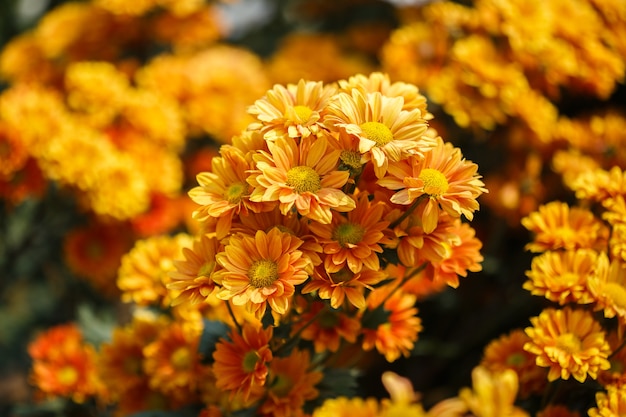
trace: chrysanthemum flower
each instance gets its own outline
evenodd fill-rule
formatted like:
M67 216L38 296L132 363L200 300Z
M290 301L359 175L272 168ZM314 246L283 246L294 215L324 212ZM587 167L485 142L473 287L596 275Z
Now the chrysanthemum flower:
M289 84L285 86L277 84L260 99L248 108L248 112L256 117L260 122L249 125L249 129L262 131L266 140L273 140L284 135L294 138L307 137L311 135L316 135L323 126L323 113L331 98L336 91L336 86L331 84L325 85L321 82L306 81L302 79L296 84Z
M301 339L312 341L314 345L314 349L316 353L327 351L336 352L339 348L341 341L344 340L350 343L354 343L361 329L361 323L355 318L349 316L340 310L332 309L325 302L315 301L306 305L306 311L301 314L298 322L293 324L293 332L297 332L305 326L300 335Z
M610 170L598 169L582 172L574 179L570 185L572 189L575 193L577 198L581 200L588 199L601 202L609 198L613 198L618 196L626 194L626 173L618 166L613 166Z
M188 301L194 304L207 299L216 289L216 285L212 278L213 273L217 266L215 255L220 252L223 247L216 238L207 236L203 234L194 240L192 248L183 248L182 253L185 259L183 260L174 260L173 264L176 269L169 274L171 281L167 286L168 289L176 290L180 293L172 301L172 305L177 305L182 303Z
M25 145L19 138L19 134L4 123L0 123L0 180L5 180L10 178L17 172L23 168L29 156Z
M333 148L323 135L312 141L302 140L299 145L291 138L280 138L268 144L269 152L260 152L254 156L256 170L252 171L248 181L254 188L249 200L256 202L279 202L281 212L285 215L294 207L301 215L324 224L330 223L332 215L331 210L345 212L354 209L356 203L340 189L348 182L349 172L337 170L340 150Z
M593 407L588 410L589 417L608 417L621 416L626 414L626 386L622 385L610 385L605 387L606 392L600 392L596 393L596 407Z
M393 290L388 286L374 290L368 295L367 302L368 308L362 315L364 337L362 347L366 351L374 348L385 357L388 362L393 362L401 356L408 357L418 337L418 333L422 330L421 320L417 315L418 311L415 305L417 298L413 295L396 291L389 297L389 291ZM388 314L386 320L372 329L367 327L368 315L381 313Z
M329 274L336 273L346 265L353 273L359 273L363 267L373 270L379 270L380 266L378 254L383 252L382 245L392 242L384 235L390 222L383 220L385 208L384 202L370 202L368 193L363 192L356 195L356 208L345 215L334 212L330 224L310 223L309 228L318 238L318 242L322 245L325 254L324 265Z
M544 296L549 300L557 302L562 305L572 302L583 304L592 303L594 299L587 287L587 278L595 273L599 254L591 249L580 249L571 251L547 251L533 258L531 265L531 270L525 272L529 280L523 284L523 288L529 291L534 295Z
M150 195L150 202L149 207L146 212L133 217L130 221L132 229L138 237L143 238L160 234L166 234L174 230L183 221L183 210L180 195L167 195L161 192L152 192Z
M247 215L250 211L257 212L270 210L273 206L268 203L250 201L252 187L247 183L248 172L252 167L240 150L232 146L223 145L220 150L221 157L212 158L212 172L203 172L197 175L198 186L189 191L189 195L193 201L201 206L192 214L195 219L202 221L210 217L217 218L216 232L219 239L224 237L230 229L233 217L239 215Z
M567 203L558 201L553 201L539 207L538 211L532 213L521 220L523 226L534 234L533 241L526 245L526 249L532 252L543 252L549 250L563 249L570 250L585 248L600 250L606 249L609 232L608 228L588 210L580 207L569 207Z
M444 211L454 218L463 215L469 220L473 220L473 212L480 208L476 199L483 193L487 191L477 172L478 166L462 157L461 150L437 137L436 146L424 154L423 159L415 155L389 166L388 175L378 180L379 185L394 190L400 190L390 198L392 203L408 205L420 197L427 200L420 206L422 225L425 233L431 233L436 227L441 211Z
M383 271L364 268L356 274L346 267L334 273L329 273L324 266L319 266L314 269L312 279L308 281L302 289L303 295L317 291L317 295L322 299L330 299L331 307L336 309L340 308L346 299L354 306L359 309L365 308L366 304L364 293L366 288L371 289L373 285L377 284L389 277Z
M326 399L324 403L313 411L312 417L352 417L356 415L360 417L380 417L378 401L374 398L366 398L354 397L352 398L342 397Z
M566 307L558 310L551 308L545 309L539 316L531 318L532 327L525 328L526 333L532 340L524 345L525 350L537 356L536 362L538 366L549 367L548 380L553 381L559 378L567 379L572 375L577 381L584 382L588 376L596 380L599 371L609 369L610 364L607 358L611 352L603 330L591 313L585 310L576 310Z
M398 162L413 153L421 153L434 145L433 138L424 135L427 129L427 123L419 109L414 109L410 111L402 110L404 103L403 97L387 97L378 92L364 94L357 89L353 89L351 93L339 93L329 106L326 126L332 131L343 130L359 139L359 150L362 155L362 162L372 161L376 176L381 179L387 171L390 162Z
M41 334L28 345L28 352L33 360L31 379L32 383L47 397L67 397L80 404L89 398L106 393L97 373L97 353L93 346L86 344L78 327L72 324L54 326Z
M531 417L524 410L515 406L515 404L518 388L518 382L516 373L511 370L505 370L501 372L491 372L481 366L477 366L472 371L472 388L462 388L459 392L459 397L467 406L472 415L483 417Z
M524 345L531 340L521 329L514 329L508 333L492 341L486 346L481 360L480 365L492 372L501 372L507 369L511 369L517 374L519 385L519 396L525 398L534 393L543 392L547 382L547 370L536 365L536 356L528 352L523 349Z
M362 74L358 74L350 77L346 80L338 80L339 92L344 92L351 94L352 89L358 89L364 94L378 92L387 97L402 97L404 101L402 109L407 110L419 109L422 115L425 120L431 120L433 116L427 109L427 100L425 96L420 93L418 87L412 84L399 81L392 83L388 74L380 72L372 72L367 76Z
M182 401L192 401L197 394L197 388L205 371L203 371L198 352L198 348L200 333L196 331L190 331L179 322L173 322L168 326L162 329L155 340L143 348L143 352L145 359L143 364L145 373L148 375L150 387Z
M258 399L264 391L268 373L268 364L273 360L273 355L269 345L272 335L272 327L264 329L257 325L245 324L241 333L232 330L228 340L221 339L216 345L216 349L213 354L214 363L213 370L216 380L216 385L218 389L230 391L232 397L239 393L243 395L244 401Z
M270 364L270 369L267 383L267 395L265 401L259 406L259 412L263 415L271 415L277 417L304 417L303 405L306 401L316 399L319 391L314 386L320 382L323 376L322 372L309 370L310 364L310 356L308 351L302 351L295 349L286 357L274 358Z
M260 319L264 314L268 303L272 310L279 314L283 314L288 310L296 285L302 284L312 272L312 263L298 248L302 245L302 241L296 237L275 228L266 233L260 230L253 236L239 234L231 236L223 252L217 254L216 260L224 268L215 273L213 279L219 282L223 287L217 296L224 300L231 300L236 305L244 305Z
M171 281L170 274L174 269L174 260L183 260L183 248L192 246L192 239L188 234L181 233L174 236L156 236L137 241L131 251L122 257L121 265L118 273L117 282L118 286L122 292L122 300L126 302L133 302L144 306L152 304L166 306L170 305L172 295L167 291L167 286Z
M595 273L589 276L587 284L589 291L595 302L595 310L602 310L605 317L609 318L617 316L622 323L626 323L626 264L620 260L616 260L609 261L608 257L605 253L601 253L598 257L597 264L597 269Z

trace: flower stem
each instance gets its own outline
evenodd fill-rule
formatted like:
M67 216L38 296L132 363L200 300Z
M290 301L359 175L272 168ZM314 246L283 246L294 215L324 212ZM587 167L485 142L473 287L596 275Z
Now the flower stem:
M237 329L239 334L242 334L242 327L238 322L235 316L229 301L226 301L226 303L227 309Z
M421 203L423 201L429 197L425 194L423 194L414 200L414 201L408 209L399 217L390 224L389 227L391 229L395 228L397 226L411 214Z

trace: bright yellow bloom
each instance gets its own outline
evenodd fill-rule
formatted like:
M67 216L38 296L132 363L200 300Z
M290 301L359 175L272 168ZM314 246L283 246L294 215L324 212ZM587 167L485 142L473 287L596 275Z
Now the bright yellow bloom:
M323 126L323 120L322 115L331 98L336 91L334 84L325 85L321 82L306 81L302 79L296 84L289 84L285 86L277 84L260 99L248 108L248 113L254 115L260 122L249 125L248 130L259 130L264 133L264 137L268 140L274 140L279 137L286 136L293 138L307 137L311 135L317 135Z
M424 153L424 157L412 156L405 160L389 166L388 175L378 180L378 184L393 190L400 190L391 197L391 202L398 204L409 205L419 198L425 199L425 203L420 204L422 226L426 234L435 230L442 210L454 218L463 215L469 220L473 220L473 213L480 207L476 200L481 194L487 191L477 172L477 165L462 158L461 150L437 137L435 147Z
M423 115L419 109L414 109L410 111L402 110L405 100L401 97L387 97L378 92L364 94L356 88L349 93L339 93L328 107L328 113L326 126L332 131L342 130L359 139L359 151L362 155L361 162L372 162L376 176L381 179L387 171L390 162L399 162L411 154L424 152L434 145L434 139L424 134L428 127Z
M596 379L599 371L609 369L610 364L607 358L610 353L610 347L605 337L605 332L590 312L583 310L576 310L566 307L558 310L551 308L545 309L539 316L531 318L532 327L524 329L531 341L524 345L524 349L537 356L536 360L537 366L549 367L548 380L553 381L559 378L566 379L572 376L578 381L583 382L589 377Z
M598 257L597 266L597 270L595 274L589 276L587 285L596 305L596 310L602 310L605 317L610 318L617 316L622 323L626 323L626 264L617 258L610 261L607 255L603 253Z
M626 414L626 386L622 385L610 385L605 387L606 392L600 392L596 393L596 401L597 407L594 407L588 410L589 417L619 417Z
M288 309L295 291L295 285L303 284L312 272L312 263L298 248L304 243L298 238L275 228L266 233L260 230L253 236L238 234L231 236L223 252L217 254L216 260L224 268L214 274L213 279L221 284L222 288L217 297L224 300L232 300L233 304L241 306L245 305L250 312L254 312L257 318L262 319L268 303L272 310L279 314L284 314Z
M541 252L560 249L572 250L580 248L603 250L606 246L609 232L608 228L587 209L576 207L570 208L566 202L553 201L539 207L538 211L533 212L521 220L523 226L534 234L533 242L526 245L526 249L532 252Z
M355 208L355 201L340 190L348 182L349 172L338 170L339 150L332 147L326 137L320 136L313 141L303 140L298 144L291 138L281 138L268 143L269 152L260 152L254 155L256 170L252 171L247 181L254 189L249 200L256 202L278 202L283 215L287 215L294 207L301 215L324 224L330 223L332 216L331 209L342 212L350 211Z
M609 170L597 169L580 173L571 183L571 187L575 192L577 198L581 200L588 199L601 202L609 198L614 198L620 195L626 195L626 173L618 166L614 166Z
M599 254L591 249L579 249L570 251L548 251L533 258L530 271L526 271L526 276L530 279L523 284L523 288L529 291L534 295L544 296L548 299L564 305L572 302L582 304L587 304L593 302L594 298L589 292L587 285L588 277L592 276L596 271Z
M357 415L360 417L379 417L379 406L378 401L374 398L367 398L365 399L357 397L350 398L342 397L328 399L319 407L314 410L312 417L352 417Z

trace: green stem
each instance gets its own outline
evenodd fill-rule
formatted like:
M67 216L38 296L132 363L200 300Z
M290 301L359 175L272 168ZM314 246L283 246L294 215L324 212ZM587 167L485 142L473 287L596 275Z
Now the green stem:
M235 316L229 301L226 301L226 303L227 309L237 329L239 334L242 334L242 327L238 322Z

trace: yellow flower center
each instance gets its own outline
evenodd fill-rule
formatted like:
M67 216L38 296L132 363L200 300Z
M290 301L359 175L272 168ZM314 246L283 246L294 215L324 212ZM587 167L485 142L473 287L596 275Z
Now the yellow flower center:
M250 280L250 285L257 288L269 287L272 283L278 279L278 264L272 260L262 259L254 262L250 267L248 271L248 276Z
M566 334L559 335L556 340L556 347L570 354L579 352L581 348L582 344L579 338L575 335L571 333L564 333Z
M187 346L181 346L174 351L170 357L171 362L174 368L178 370L184 370L189 368L192 362L192 358L191 353Z
M341 166L342 164L345 169L350 171L353 173L360 173L363 165L361 162L361 154L356 151L347 150L343 150L340 155Z
M393 135L390 129L385 125L381 123L377 122L366 122L360 125L363 134L366 138L376 142L376 146L383 146L387 144L393 140Z
M365 233L365 229L361 225L348 222L339 225L333 230L332 235L332 239L338 242L341 247L345 247L350 244L354 245L360 243Z
M247 191L248 187L246 183L240 182L229 185L224 193L223 197L231 204L239 204Z
M626 289L621 285L617 283L613 282L609 282L604 286L604 291L605 295L609 297L616 307L624 309L626 306Z
M448 190L449 184L445 176L439 170L428 168L424 168L420 173L419 177L424 183L424 193L433 196L439 196L443 194Z
M249 373L253 372L255 369L259 359L259 357L258 353L254 350L247 352L244 356L242 363L242 367L244 371L244 372Z
M293 114L295 114L297 120L296 121L300 123L302 123L307 122L310 118L313 112L309 107L301 105L297 105L293 107Z
M344 268L339 271L330 274L331 277L333 282L337 284L349 281L353 278L355 274L347 268Z
M286 184L294 188L297 193L301 193L308 192L315 193L321 189L321 179L317 172L312 168L308 166L297 166L290 169L287 173L287 177Z
M104 249L101 243L96 241L89 241L91 242L87 242L85 250L88 257L95 260L100 259L103 257L104 253Z
M71 385L75 384L78 380L79 375L77 370L71 366L64 366L59 370L57 375L59 382L63 385Z
M515 366L519 366L523 365L526 361L526 357L521 353L517 352L507 356L506 360L506 364L508 365Z

